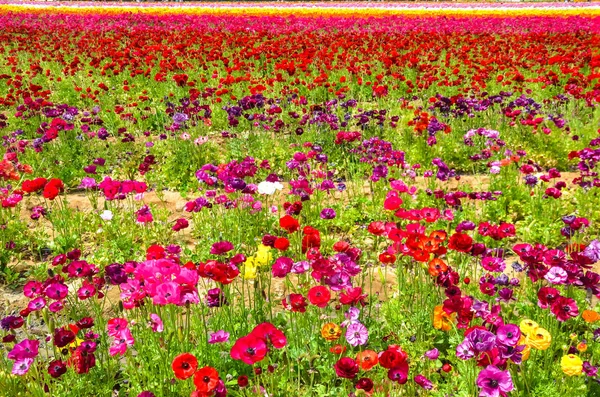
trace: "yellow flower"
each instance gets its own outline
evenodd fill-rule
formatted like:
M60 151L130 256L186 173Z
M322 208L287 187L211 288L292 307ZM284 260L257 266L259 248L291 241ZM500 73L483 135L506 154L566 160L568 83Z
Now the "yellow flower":
M526 335L526 336L532 334L539 326L535 321L527 319L523 319L525 320L522 320L519 326L522 333Z
M525 346L522 352L522 360L524 361L528 359L530 355L531 349L531 347L526 343L527 341L525 336L523 335L522 334L519 340L518 345L523 345Z
M577 356L573 354L569 354L562 357L561 362L561 368L564 373L569 376L576 376L581 374L583 369L583 363L581 359Z
M244 279L255 279L257 274L257 269L256 264L255 266L256 261L254 257L248 257L245 263L244 263L242 275Z
M539 327L535 329L535 331L527 336L526 340L526 344L533 348L540 350L544 350L548 349L552 341L552 337L548 331L543 328Z
M334 323L327 323L325 324L324 324L321 330L321 334L324 339L328 341L335 341L341 336L342 332L341 328L336 324Z
M77 337L76 338L73 342L69 344L69 347L74 349L78 347L84 340L81 339Z
M258 246L258 250L254 257L255 259L255 266L268 266L270 265L273 258L270 247L261 244L261 245Z

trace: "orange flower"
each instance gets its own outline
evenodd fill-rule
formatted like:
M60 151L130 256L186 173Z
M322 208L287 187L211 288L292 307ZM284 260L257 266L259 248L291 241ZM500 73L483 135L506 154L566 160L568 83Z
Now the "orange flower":
M324 339L328 341L333 341L337 340L341 336L342 332L341 328L336 324L334 323L327 323L325 324L324 324L321 330L321 334Z
M434 308L434 315L433 324L434 328L444 331L448 331L452 329L453 316L446 313L443 309L443 305L439 305Z
M347 349L346 347L339 344L336 344L330 348L330 352L334 354L339 355L343 354L346 350Z
M592 323L596 322L600 320L600 315L598 312L590 310L584 310L582 314L582 318L587 322Z
M429 263L428 271L429 273L432 277L436 277L441 273L445 272L448 268L446 264L440 259L438 258L433 258Z
M359 352L357 356L356 361L362 369L366 371L377 365L378 361L378 355L375 351L369 350L364 350L366 351Z

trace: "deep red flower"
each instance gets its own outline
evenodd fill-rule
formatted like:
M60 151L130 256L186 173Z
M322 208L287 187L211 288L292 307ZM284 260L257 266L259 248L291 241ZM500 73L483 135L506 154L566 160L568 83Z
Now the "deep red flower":
M52 378L58 378L64 374L67 370L67 366L65 362L59 360L55 360L49 363L48 371L48 375L49 373Z
M472 249L473 245L473 239L469 235L462 233L454 233L450 238L448 244L448 248L456 251L463 252L468 252Z
M190 377L195 373L198 367L198 362L195 356L189 353L182 353L174 358L172 362L171 366L176 378L182 380L188 379Z
M408 356L399 346L394 345L390 345L387 349L379 354L379 364L383 367L389 369L393 368L398 367L407 360Z
M297 294L293 293L282 299L282 304L285 309L293 312L297 312L304 313L308 304L305 297L301 294Z
M343 357L338 360L334 366L335 371L337 376L343 378L351 379L355 377L359 371L359 367L355 360L349 357Z

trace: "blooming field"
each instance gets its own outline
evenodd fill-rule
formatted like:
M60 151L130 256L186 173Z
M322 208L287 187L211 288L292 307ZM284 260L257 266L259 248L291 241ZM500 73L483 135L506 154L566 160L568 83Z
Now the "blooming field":
M6 396L485 396L599 396L600 334L600 176L600 7L588 4L472 5L290 3L143 5L0 3L0 225L1 329L0 390Z

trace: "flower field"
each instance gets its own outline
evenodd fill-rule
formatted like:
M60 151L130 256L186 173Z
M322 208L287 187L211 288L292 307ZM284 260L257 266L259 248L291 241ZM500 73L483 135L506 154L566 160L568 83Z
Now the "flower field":
M0 394L8 396L197 396L278 396L600 397L600 321L600 6L593 3L188 3L4 2L0 2L0 347Z

